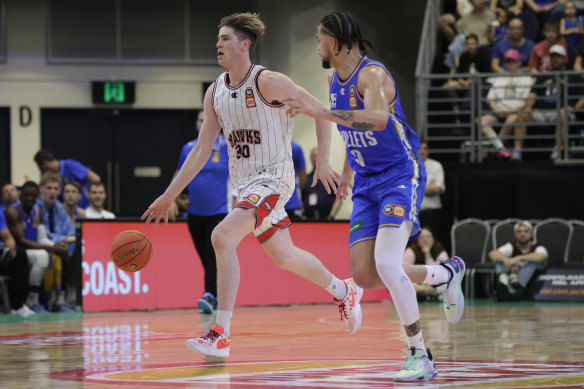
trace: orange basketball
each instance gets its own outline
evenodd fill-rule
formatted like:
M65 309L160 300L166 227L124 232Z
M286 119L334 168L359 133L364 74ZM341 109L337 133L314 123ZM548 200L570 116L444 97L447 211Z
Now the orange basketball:
M135 230L127 230L118 234L112 241L110 251L112 260L117 267L127 272L135 272L140 270L146 266L151 259L153 251L151 243L147 237L142 232Z

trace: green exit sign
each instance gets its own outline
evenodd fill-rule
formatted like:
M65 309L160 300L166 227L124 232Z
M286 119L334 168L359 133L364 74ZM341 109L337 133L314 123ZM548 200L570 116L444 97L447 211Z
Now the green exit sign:
M135 100L135 82L121 81L96 81L92 83L92 100L94 104L133 104Z

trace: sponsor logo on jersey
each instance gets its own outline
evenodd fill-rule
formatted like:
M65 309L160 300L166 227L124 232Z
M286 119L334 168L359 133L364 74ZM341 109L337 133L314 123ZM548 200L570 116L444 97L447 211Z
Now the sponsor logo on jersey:
M355 86L353 85L352 84L349 88L349 99L350 107L352 108L356 108L358 107L357 102L355 90Z
M343 97L345 94L345 89L343 88L341 88L339 92Z
M336 108L336 97L337 97L336 93L330 93L329 95L329 99L330 107L332 108Z
M256 194L251 194L245 198L254 204L257 204L260 198L260 196Z
M245 94L246 104L247 108L251 108L256 107L255 97L253 91L254 90L250 87L249 87L245 90Z
M228 140L232 149L236 145L241 143L254 144L261 144L261 135L259 130L249 129L235 129L228 135Z
M238 97L238 93L237 92L233 92L232 94L231 92L231 97L233 98L237 98Z
M397 205L392 205L388 204L384 206L384 214L390 216L404 217L405 215L405 207Z
M362 229L362 221L358 221L352 224L351 223L350 230L350 234L359 230Z

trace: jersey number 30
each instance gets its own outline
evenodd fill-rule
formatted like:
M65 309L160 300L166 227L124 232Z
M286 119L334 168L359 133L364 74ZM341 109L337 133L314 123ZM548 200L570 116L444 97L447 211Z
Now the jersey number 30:
M244 158L249 158L250 156L250 152L249 145L236 145L236 155L237 159Z

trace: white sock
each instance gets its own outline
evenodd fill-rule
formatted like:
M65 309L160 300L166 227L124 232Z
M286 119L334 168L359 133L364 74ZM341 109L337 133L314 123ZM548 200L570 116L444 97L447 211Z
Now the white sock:
M417 334L411 337L407 337L407 340L408 348L414 347L415 349L422 350L426 353L426 348L425 348L421 329L420 332Z
M229 311L217 310L216 324L220 325L224 330L224 336L228 338L230 335L230 322L232 315L233 311Z
M431 266L425 265L427 272L426 277L422 283L433 286L438 286L449 282L451 277L451 273L446 267L439 265L433 265Z
M487 136L495 148L499 151L504 149L504 146L502 142L499 137L495 134L494 133Z
M61 290L60 289L57 293L56 305L58 306L62 305L65 301L65 292Z
M347 291L347 287L345 283L344 282L333 275L332 274L332 278L329 284L325 289L338 300L342 300L346 295Z
M29 294L27 300L27 304L29 307L39 302L39 293L37 292L29 292Z

